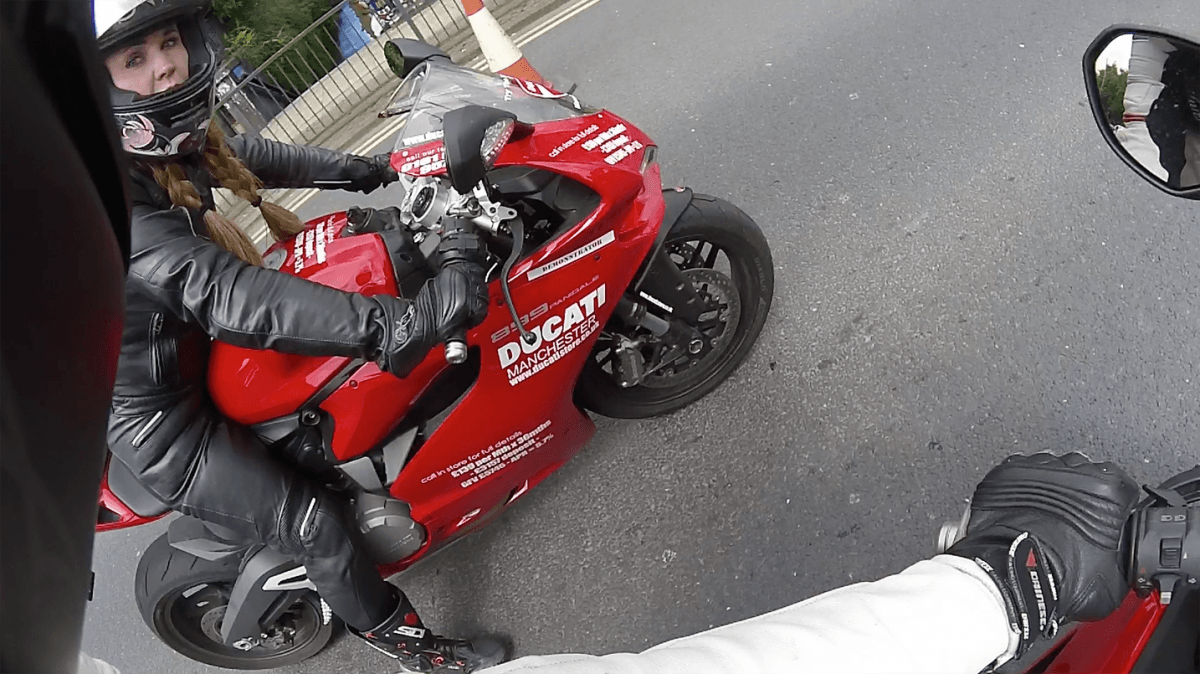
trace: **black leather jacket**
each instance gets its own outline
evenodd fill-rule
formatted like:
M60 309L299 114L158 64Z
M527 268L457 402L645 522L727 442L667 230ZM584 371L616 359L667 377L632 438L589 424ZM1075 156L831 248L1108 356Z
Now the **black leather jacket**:
M131 260L126 283L126 310L122 345L109 424L109 448L161 497L169 502L185 482L207 437L201 417L215 414L206 392L206 369L211 338L239 346L309 355L340 355L373 359L383 344L385 323L380 304L366 297L336 290L279 272L249 265L207 239L202 210L173 207L167 194L146 173L134 172L132 193ZM262 139L240 137L228 140L231 149L267 187L362 187L377 178L368 159L312 147L293 146ZM185 168L207 209L212 207L211 178L205 169L196 164Z

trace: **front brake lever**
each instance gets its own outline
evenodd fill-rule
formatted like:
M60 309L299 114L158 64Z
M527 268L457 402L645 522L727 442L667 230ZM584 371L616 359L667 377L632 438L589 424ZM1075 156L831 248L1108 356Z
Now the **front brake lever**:
M537 337L526 330L518 314L512 299L509 284L509 276L512 268L519 258L523 250L524 237L523 232L523 220L518 216L508 223L513 235L513 243L511 251L503 266L500 280L502 292L509 310L524 342L531 345L535 343Z

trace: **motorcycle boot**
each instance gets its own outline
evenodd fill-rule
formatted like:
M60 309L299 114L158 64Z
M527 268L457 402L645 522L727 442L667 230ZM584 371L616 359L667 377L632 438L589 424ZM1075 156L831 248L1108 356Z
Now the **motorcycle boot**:
M506 657L506 648L500 641L487 637L469 640L451 639L434 635L432 646L406 658L399 658L403 671L416 673L445 674L467 674L500 664Z
M407 597L397 591L399 603L395 611L380 625L370 630L360 632L351 628L352 632L364 639L369 646L397 660L403 672L426 674L468 674L503 662L507 654L505 645L498 640L490 638L479 638L470 640L450 639L433 634L423 624Z

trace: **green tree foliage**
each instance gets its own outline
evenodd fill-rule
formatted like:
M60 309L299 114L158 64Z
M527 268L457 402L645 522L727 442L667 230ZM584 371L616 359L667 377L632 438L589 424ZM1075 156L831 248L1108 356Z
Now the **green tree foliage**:
M226 25L227 58L244 60L256 69L332 8L330 0L213 0L214 12ZM275 81L293 95L298 95L331 70L341 59L336 39L338 29L336 13L290 48L289 52L272 63L264 72L274 77Z
M1102 101L1104 105L1107 118L1110 124L1117 125L1122 123L1124 112L1124 98L1128 75L1128 71L1120 69L1115 64L1109 64L1103 70L1099 70L1097 74L1097 82Z

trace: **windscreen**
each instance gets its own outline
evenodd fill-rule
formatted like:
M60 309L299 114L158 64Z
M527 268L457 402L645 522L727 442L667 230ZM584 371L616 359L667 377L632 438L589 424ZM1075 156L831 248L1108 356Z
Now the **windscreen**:
M514 78L488 75L446 62L427 61L407 76L381 116L408 115L392 151L398 151L442 138L442 119L447 111L470 105L493 107L513 113L521 123L534 124L589 115L598 111L582 105L575 96L556 92L538 84Z

